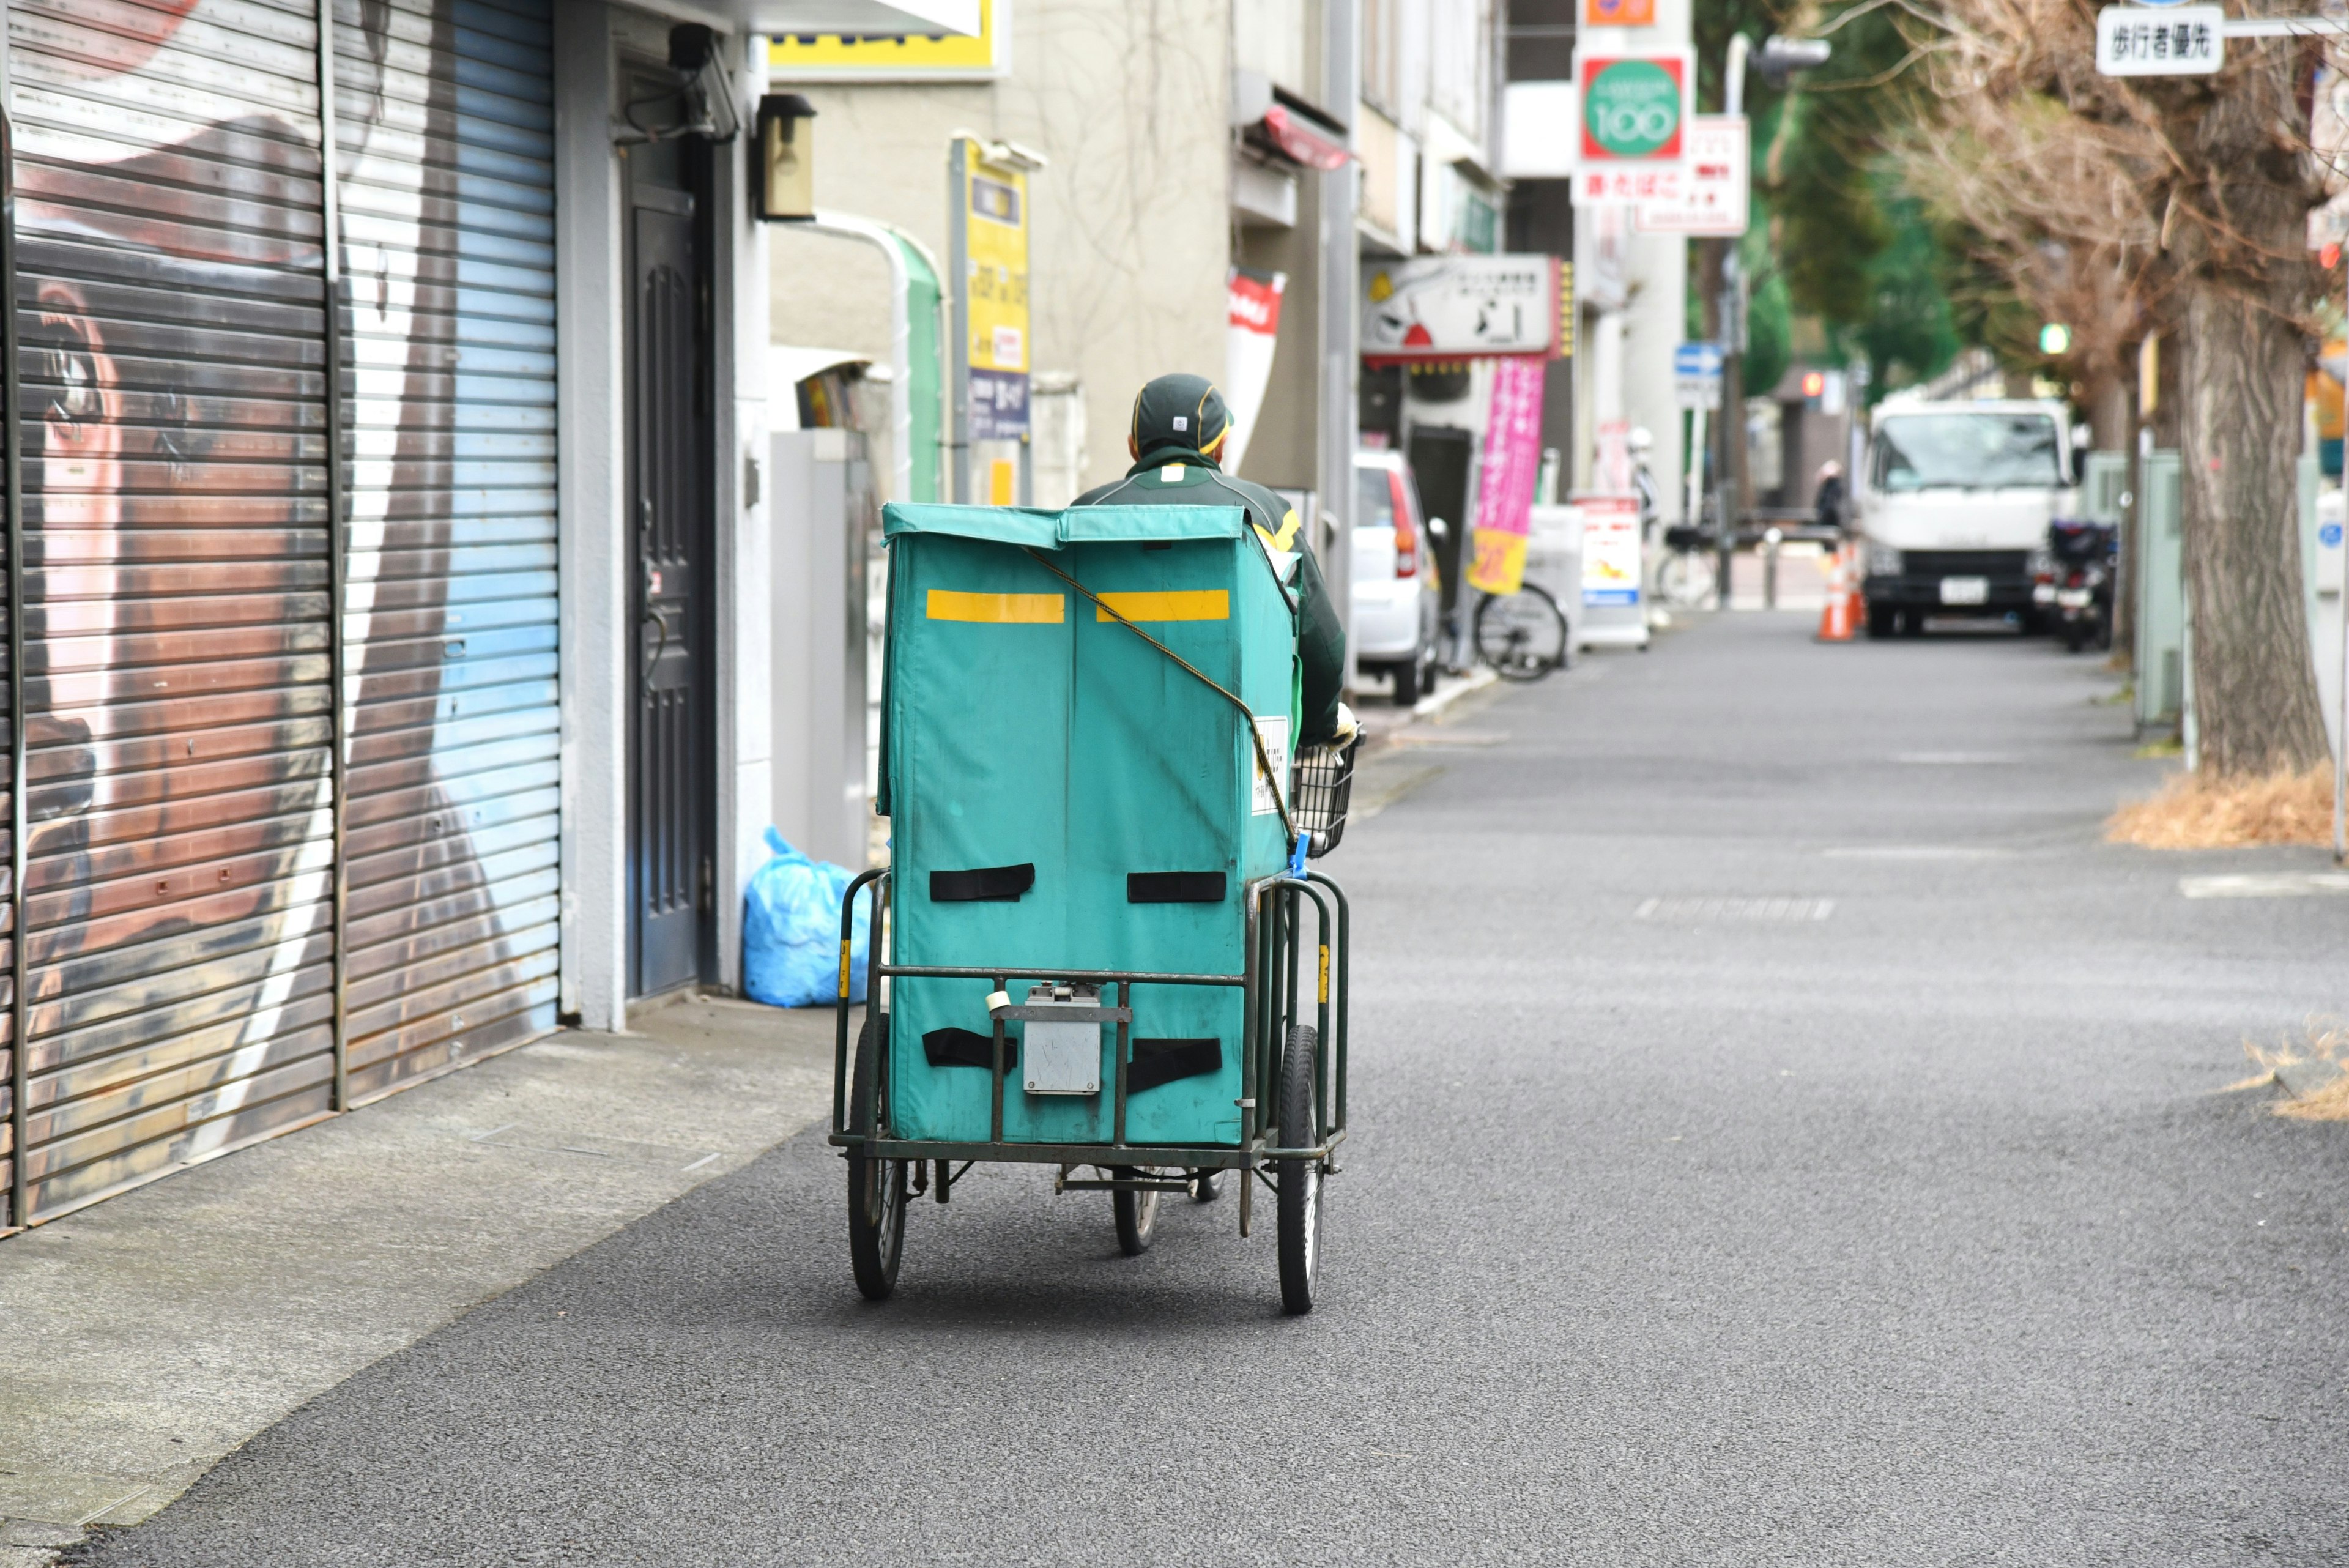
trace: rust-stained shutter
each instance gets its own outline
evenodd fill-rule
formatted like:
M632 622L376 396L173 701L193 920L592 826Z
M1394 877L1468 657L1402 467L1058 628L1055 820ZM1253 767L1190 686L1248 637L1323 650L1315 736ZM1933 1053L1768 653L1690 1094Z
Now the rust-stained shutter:
M27 1057L25 1220L47 1219L173 1166L223 1151L327 1113L333 1069L330 626L320 128L316 18L309 1L9 0L18 223L26 851L22 1011Z
M556 1026L558 792L553 124L549 10L543 0L338 0L337 98L347 322L352 535L348 561L347 1036L354 1104Z

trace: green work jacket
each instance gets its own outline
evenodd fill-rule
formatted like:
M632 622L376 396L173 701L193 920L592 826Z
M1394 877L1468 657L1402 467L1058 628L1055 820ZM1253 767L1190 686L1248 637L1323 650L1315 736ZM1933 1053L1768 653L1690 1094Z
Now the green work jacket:
M1137 462L1123 479L1085 493L1073 504L1241 505L1259 535L1271 548L1294 552L1300 556L1296 580L1302 707L1300 745L1327 742L1334 734L1344 679L1344 635L1314 556L1301 533L1297 514L1280 495L1265 486L1223 474L1216 463L1197 452L1161 449Z

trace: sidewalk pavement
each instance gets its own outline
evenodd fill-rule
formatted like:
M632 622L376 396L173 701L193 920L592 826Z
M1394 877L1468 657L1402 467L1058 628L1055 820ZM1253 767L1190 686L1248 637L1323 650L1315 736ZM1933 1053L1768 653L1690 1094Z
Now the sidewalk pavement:
M133 1524L160 1510L219 1459L311 1398L701 1184L733 1170L828 1112L833 1013L693 998L639 1015L628 1035L565 1032L336 1119L170 1177L0 1244L0 1568L33 1568L90 1526Z

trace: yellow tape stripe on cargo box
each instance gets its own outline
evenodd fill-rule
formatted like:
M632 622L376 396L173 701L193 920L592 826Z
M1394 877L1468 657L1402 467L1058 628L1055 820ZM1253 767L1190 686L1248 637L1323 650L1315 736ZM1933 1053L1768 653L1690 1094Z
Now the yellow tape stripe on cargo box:
M1061 624L1066 617L1064 595L990 593L933 589L927 593L926 618L938 620L997 624Z
M1139 622L1229 620L1229 593L1226 590L1170 590L1153 592L1102 593L1100 597L1103 603L1129 620ZM1106 610L1096 607L1097 622L1109 622L1113 618Z

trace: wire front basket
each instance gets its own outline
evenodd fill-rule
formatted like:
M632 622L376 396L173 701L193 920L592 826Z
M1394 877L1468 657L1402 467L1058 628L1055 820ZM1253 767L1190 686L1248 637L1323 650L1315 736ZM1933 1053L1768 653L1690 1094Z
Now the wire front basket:
M1308 857L1317 858L1337 846L1342 837L1346 823L1356 757L1361 739L1359 733L1342 746L1324 744L1304 748L1299 753L1294 772L1292 814L1298 829L1309 836Z

